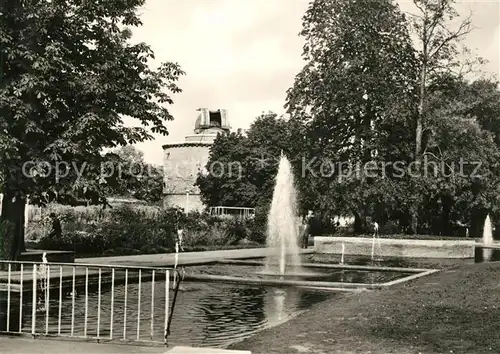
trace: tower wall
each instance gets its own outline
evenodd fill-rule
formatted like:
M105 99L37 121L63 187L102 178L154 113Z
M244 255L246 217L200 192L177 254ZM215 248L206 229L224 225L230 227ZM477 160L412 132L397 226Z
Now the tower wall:
M223 109L218 110L221 116L221 124L211 125L210 118L210 112L215 112L205 108L199 108L195 123L194 134L186 136L184 142L180 143L171 143L163 146L164 152L164 207L179 207L184 208L188 207L188 210L200 210L204 207L201 201L199 188L194 185L199 173L207 164L209 157L210 148L219 133L225 134L230 131L230 127L228 117L227 110Z
M202 142L194 143L185 142L187 143L164 145L164 207L178 207L185 208L187 203L190 211L203 209L203 205L200 198L200 192L198 187L194 185L199 172L201 171L208 161L211 142ZM188 201L186 204L186 194L189 189Z

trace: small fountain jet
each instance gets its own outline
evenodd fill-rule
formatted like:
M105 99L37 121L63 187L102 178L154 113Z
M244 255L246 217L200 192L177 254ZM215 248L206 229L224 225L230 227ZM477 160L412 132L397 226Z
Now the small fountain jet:
M493 252L492 248L487 248L493 246L494 242L492 233L492 229L491 220L489 215L487 215L487 216L484 223L483 232L483 246L485 246L482 251L483 251L483 261L487 262L491 259Z
M342 248L341 259L340 263L341 265L344 264L344 259L345 249L345 245L343 241L342 243Z
M377 240L379 252L381 249L381 247L379 233L379 224L376 222L374 222L374 232L372 240L371 260L372 262L376 259L374 259L375 249L375 241Z

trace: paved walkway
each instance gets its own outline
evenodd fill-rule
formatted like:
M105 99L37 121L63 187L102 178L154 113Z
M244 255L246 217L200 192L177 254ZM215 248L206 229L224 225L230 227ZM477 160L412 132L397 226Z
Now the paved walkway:
M178 253L178 265L189 265L209 262L213 262L224 259L238 259L264 257L277 251L267 248L254 248L250 249L245 249L223 250L214 251L192 252ZM175 263L175 253L169 253L165 254L134 255L124 256L99 257L93 258L79 258L74 261L77 263L99 264L110 265L130 265L137 266L164 267L173 266ZM313 253L313 248L300 250L303 253Z
M90 343L91 342L72 341L57 339L33 339L22 337L8 337L0 336L0 353L5 354L67 354L71 353L80 354L120 354L131 353L135 354L144 353L187 354L252 354L248 351L230 350L203 348L179 347L166 348L157 346L157 347L140 346L124 344Z
M133 255L89 258L79 258L75 259L75 264L110 265L149 267L173 267L175 263L175 253ZM265 248L253 248L251 249L241 249L210 251L192 252L179 253L178 258L178 265L193 265L230 259L243 259L264 257L276 250ZM72 266L67 265L65 266L52 266L50 269L50 278L56 280L51 283L51 287L59 287L60 270L62 270L62 277L66 280L72 277L73 270ZM19 283L21 275L19 271L11 271L11 283ZM32 278L32 273L31 269L25 268L23 275L24 282L29 282ZM85 268L76 266L75 271L76 278L80 278L85 275ZM7 281L8 271L0 271L0 279ZM98 273L98 268L89 269L89 276L96 276ZM303 253L313 253L313 248L300 250ZM7 285L0 283L0 290L5 290ZM111 270L103 270L102 273L109 273ZM14 285L13 288L18 289Z
M74 353L81 354L103 354L148 353L165 353L166 349L162 347L154 347L130 345L95 343L77 341L73 341L57 339L34 339L23 337L8 337L0 336L0 353L5 354L64 354Z

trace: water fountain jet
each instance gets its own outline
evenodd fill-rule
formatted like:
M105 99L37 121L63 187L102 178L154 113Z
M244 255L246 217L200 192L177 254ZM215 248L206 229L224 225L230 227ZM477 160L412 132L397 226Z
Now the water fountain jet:
M266 260L266 273L277 274L283 276L287 273L297 273L301 271L300 250L298 244L298 233L296 192L294 182L294 178L291 165L289 161L281 150L281 154L271 206L268 216L268 224L267 247L271 250ZM276 270L276 263L279 265Z
M484 223L483 232L483 245L487 247L493 245L494 243L492 232L492 228L490 216L488 214L487 216ZM488 261L492 258L493 250L489 248L483 248L483 260Z
M378 235L379 226L377 222L374 222L374 232L372 240L371 260L373 262L375 261L375 257L374 259L375 253L375 241L377 240L379 252L381 251L381 247L379 233ZM376 260L380 260L382 259L378 259Z

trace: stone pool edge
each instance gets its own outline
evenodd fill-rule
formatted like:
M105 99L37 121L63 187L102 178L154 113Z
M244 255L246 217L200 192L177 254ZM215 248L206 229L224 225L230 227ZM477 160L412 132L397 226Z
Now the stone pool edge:
M423 240L401 239L377 238L375 242L374 254L378 256L404 258L430 258L453 259L463 259L474 258L476 244L476 240ZM372 252L374 238L349 237L323 236L314 236L314 247L315 253L332 254L341 254L344 247L344 255L370 256Z

